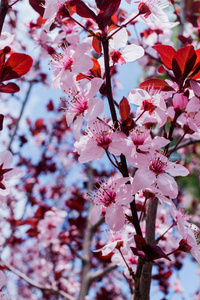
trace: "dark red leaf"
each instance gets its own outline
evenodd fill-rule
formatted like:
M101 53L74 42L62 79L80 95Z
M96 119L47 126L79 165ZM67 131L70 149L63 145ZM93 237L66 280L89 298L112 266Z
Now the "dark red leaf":
M148 79L141 83L139 86L141 89L151 89L165 91L171 91L175 90L162 79L156 78L151 78L149 79Z
M1 77L1 81L10 80L8 79L18 78L23 75L27 73L30 69L32 65L33 61L33 59L28 55L20 53L13 53L8 59L5 64Z
M96 20L99 26L99 28L103 30L109 23L111 19L111 18L116 11L121 1L120 0L112 1L106 1L104 0L104 1L101 6L101 10L98 15Z
M172 61L172 66L174 74L177 80L179 80L182 75L183 80L186 78L191 71L195 63L197 57L193 46L192 45L188 45L184 47L179 49L175 54Z
M129 135L130 130L132 130L136 125L134 121L131 117L129 117L123 121L121 125L121 131L124 132L128 137Z
M45 4L45 1L43 0L29 0L29 3L35 11L39 13L41 17L43 16L44 12L44 8L45 7L41 6Z
M134 235L134 237L137 249L142 250L143 250L143 246L144 248L147 244L145 240L142 236L136 235Z
M143 247L142 249L145 253L147 257L147 258L148 261L152 261L156 259L163 258L167 259L167 260L171 261L171 260L162 250L158 245L152 244L147 244L144 249Z
M172 60L175 53L175 52L174 48L168 45L156 45L151 48L155 49L158 52L161 58L162 63L169 69L171 70L172 68Z
M128 101L127 98L123 97L119 104L119 113L121 117L122 121L122 122L126 120L129 117L130 113L130 106Z
M92 45L95 51L99 54L103 53L102 52L102 43L101 42L96 35L93 37L92 44Z
M91 72L94 76L94 77L98 77L101 78L101 68L99 62L98 63L97 59L93 58L91 58L94 64L92 69L90 70Z
M91 80L92 78L93 77L80 73L76 76L76 81L81 81L79 80L86 79Z
M109 8L108 7L112 5L113 8L114 6L114 12L111 14L114 14L117 10L121 2L121 0L106 0L102 1L102 3L100 9L101 11L105 11Z
M194 67L193 68L193 72L192 70L191 74L189 74L189 79L199 79L200 77L200 49L197 49L195 52L197 56Z
M9 83L5 85L6 84L1 83L0 86L0 92L5 93L10 93L12 94L18 92L20 89L18 85L14 83Z
M83 1L79 0L71 0L69 3L70 7L71 6L75 13L76 13L80 16L86 18L92 18L95 22L96 20L96 16L95 14Z

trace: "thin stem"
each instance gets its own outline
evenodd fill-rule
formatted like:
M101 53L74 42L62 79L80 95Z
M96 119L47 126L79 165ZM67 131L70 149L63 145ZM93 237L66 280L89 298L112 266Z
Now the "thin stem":
M143 114L144 114L145 110L143 110L143 111L138 117L135 121L135 124L139 119Z
M0 37L1 35L1 34L3 26L5 19L5 18L10 7L9 3L8 5L8 0L1 0L0 11Z
M186 131L181 138L179 140L175 146L172 150L168 152L167 156L170 156L171 154L172 153L176 150L178 146L183 139L187 133Z
M123 254L120 249L121 248L117 248L117 249L120 253L120 254L128 269L130 274L134 280L134 273L131 267L130 268Z
M110 157L108 150L106 149L105 151L108 158L112 165L118 169L119 167L114 163Z
M110 73L109 56L109 43L108 38L104 38L102 41L102 43L104 54L105 73L106 77L106 92L110 109L113 122L115 128L117 129L118 125L118 121L115 109L114 100L112 95L111 78Z
M10 7L11 7L17 3L18 2L22 0L17 0L11 4Z
M38 289L42 290L47 291L58 294L62 296L66 299L71 300L75 300L75 298L61 290L54 288L48 285L42 286L44 285L39 284L33 280L31 279L23 273L11 265L7 262L5 260L1 259L2 262L8 270L9 270L24 280L32 286Z
M156 244L159 242L170 229L173 228L174 224L175 226L176 224L174 221L173 224L163 233L160 237L156 239Z
M71 19L86 31L92 36L95 36L95 33L93 31L89 30L80 23L75 19L71 16L69 16L70 18Z
M22 117L24 110L29 98L31 90L33 86L34 82L32 81L29 82L29 87L26 94L24 101L21 108L20 114L15 125L15 128L10 140L10 142L8 146L8 150L12 151L11 150L11 148L14 138L16 135L19 125L19 123Z
M140 12L130 20L128 21L116 30L115 32L108 36L108 39L112 38L113 36L114 35L118 32L123 28L125 27L137 18L141 13Z
M145 202L144 202L142 210L140 215L139 222L140 222L144 214L145 210L146 202L147 202L147 198L145 198Z

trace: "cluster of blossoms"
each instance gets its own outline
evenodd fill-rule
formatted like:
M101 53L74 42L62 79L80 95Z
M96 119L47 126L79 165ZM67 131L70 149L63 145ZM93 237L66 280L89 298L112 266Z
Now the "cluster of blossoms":
M98 30L99 21L95 18L95 13L88 8L88 13L97 24L93 24L90 34L93 38L93 42L88 38L77 46L73 43L64 47L64 54L53 54L52 66L55 70L53 81L53 87L60 87L71 101L67 101L66 118L68 125L73 125L73 131L76 141L74 145L80 163L85 163L103 158L105 152L111 162L125 177L112 177L107 181L99 182L99 187L92 197L94 206L90 216L92 224L96 223L101 216L105 216L105 221L112 231L121 231L131 218L130 205L138 193L148 191L150 199L158 198L163 205L168 204L171 208L173 220L175 218L176 207L174 201L178 195L178 186L174 176L186 176L190 173L187 168L181 165L178 161L174 161L171 155L177 149L179 142L186 137L198 139L200 127L199 118L200 109L199 87L193 77L184 87L184 81L180 82L178 76L182 75L187 81L187 75L192 73L192 67L190 71L185 71L181 65L179 72L165 59L162 48L156 47L152 55L156 55L155 50L161 55L161 59L166 69L175 73L175 81L154 80L142 83L139 89L131 90L125 105L122 99L119 105L120 109L121 123L113 116L114 108L110 105L112 116L112 122L106 117L101 117L104 108L103 101L94 95L106 84L106 92L109 102L113 100L109 91L107 74L111 72L105 68L115 68L117 64L124 64L134 61L143 57L145 52L142 47L132 43L128 45L128 34L125 28L115 29L107 33L108 55L105 50L105 41ZM153 30L164 24L165 28L171 28L179 23L171 24L163 9L169 5L169 1L147 0L138 2L139 15L133 18L139 17ZM45 26L49 27L57 15L56 5L49 16L48 11L50 6L47 2L45 12L47 21ZM123 173L122 157L126 158L130 165L130 169L135 168L134 176L127 177ZM180 139L175 146L171 146L173 132L176 130L174 123L179 125L179 133ZM137 106L136 115L132 118L130 112L132 103ZM74 11L81 16L85 13L78 10L78 4L72 4L72 8L77 7ZM91 53L94 49L99 55L98 59L91 58ZM167 134L166 130L166 123L171 121L171 128ZM185 232L180 232L185 239L188 223L184 223ZM57 3L61 16L63 9L62 2ZM110 67L106 66L107 54ZM87 128L82 127L87 119ZM84 129L83 135L79 136L82 128ZM195 250L199 251L197 241ZM64 4L66 10L70 4ZM127 242L125 247L130 247ZM145 201L143 209L145 211Z

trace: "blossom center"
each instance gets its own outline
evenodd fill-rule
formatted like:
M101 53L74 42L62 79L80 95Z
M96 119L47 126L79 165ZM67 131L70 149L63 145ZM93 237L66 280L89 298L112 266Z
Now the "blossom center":
M156 157L152 160L151 161L151 166L150 164L149 169L155 173L157 175L164 172L166 167L167 167L167 162L163 162L160 158L161 157Z
M89 128L90 132L93 135L90 137L95 138L96 141L98 146L103 148L106 150L107 150L112 141L112 136L113 138L114 133L110 127L102 122L99 122L97 121L93 123L93 128Z
M106 207L108 207L110 204L115 203L116 195L115 191L112 188L108 187L103 187L99 189L98 194L97 192L100 202Z
M146 129L142 130L141 128L135 128L137 129L133 129L130 134L131 139L136 146L143 145L145 140L146 140L149 135L149 130L144 130Z

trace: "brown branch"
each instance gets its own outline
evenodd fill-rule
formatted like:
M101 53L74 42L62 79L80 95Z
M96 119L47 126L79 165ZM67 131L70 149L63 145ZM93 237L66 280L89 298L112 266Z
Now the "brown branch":
M176 147L176 150L178 150L182 148L187 146L192 145L199 143L200 143L200 140L190 140L192 139L188 140L178 145L180 146ZM168 151L172 153L174 150L175 146L171 146L173 147L170 147Z
M88 292L91 282L91 277L90 270L91 266L90 262L91 252L90 247L91 249L91 242L93 234L93 230L94 230L90 220L90 212L92 208L92 201L89 201L88 206L88 212L86 228L85 228L83 241L82 256L82 263L81 282L80 291L79 293L78 300L84 300L86 295L88 294ZM88 165L87 173L88 177L88 189L92 191L94 183L93 180L93 170L90 162Z
M90 280L93 281L96 279L101 277L113 270L117 268L117 265L113 264L110 264L110 265L102 269L98 270L90 275Z
M5 260L1 259L2 262L8 270L9 270L24 280L32 286L38 289L45 291L54 292L52 293L58 294L62 296L66 299L71 300L77 300L74 297L61 290L57 289L54 288L49 285L46 285L44 286L38 283L31 279L23 273L11 265L7 262Z
M150 287L151 283L152 262L145 262L140 259L139 258L136 274L136 283L135 288L137 288L135 291L135 295L134 300L149 300ZM145 239L148 244L151 243L155 243L155 229L156 217L157 213L158 199L156 198L152 201L150 198L149 200L147 212L146 223L146 230Z
M5 18L10 7L8 3L8 0L1 0L0 9L0 37L1 35L1 34L3 26L5 19Z
M10 151L11 151L11 149L13 141L18 129L20 121L24 112L25 107L29 99L30 93L34 83L35 82L31 81L29 83L29 87L26 94L25 98L23 102L19 116L15 125L15 128L10 140L9 144L7 149Z

